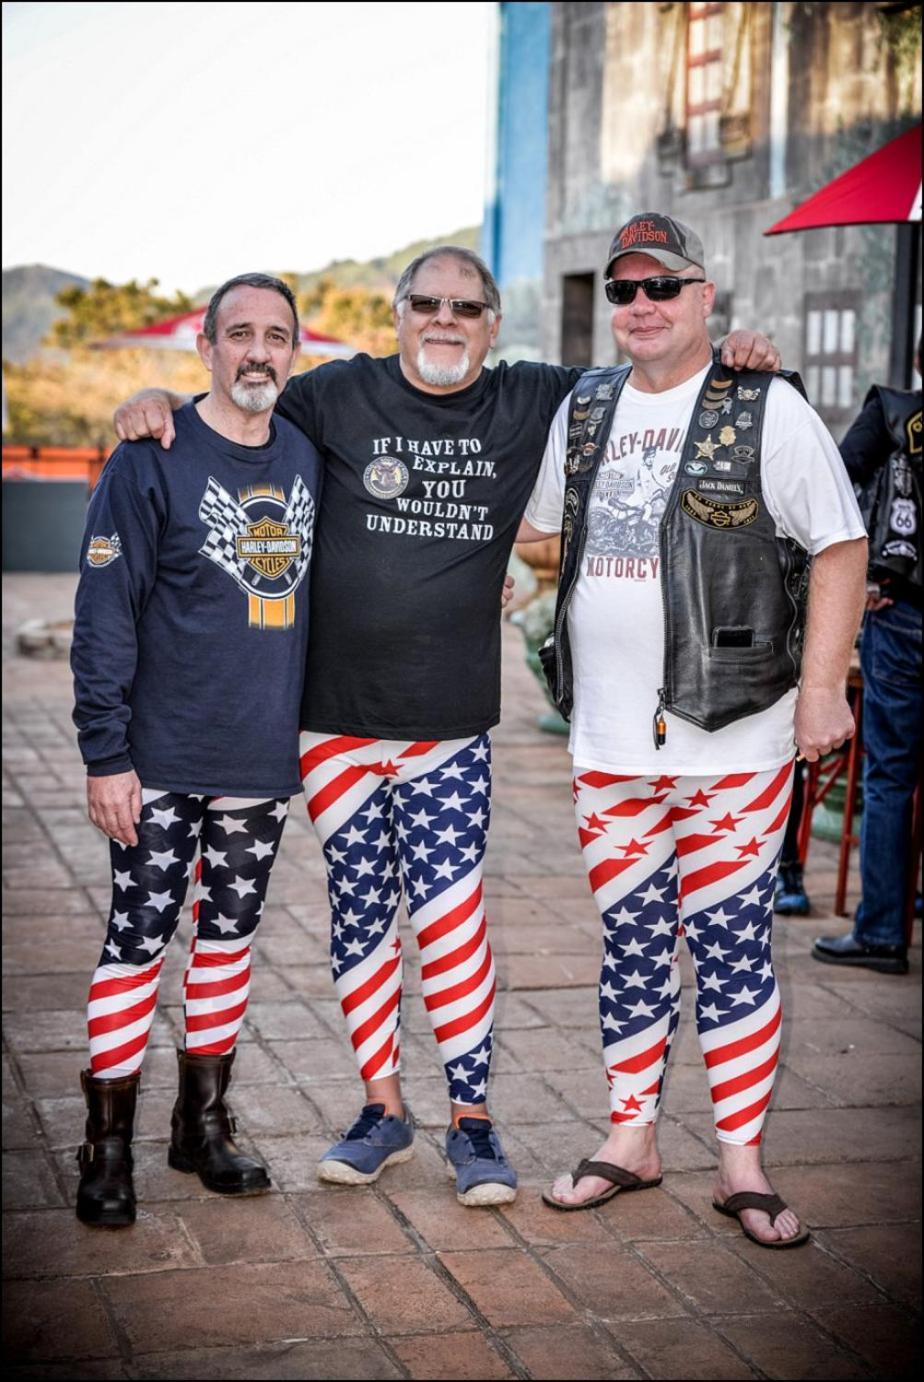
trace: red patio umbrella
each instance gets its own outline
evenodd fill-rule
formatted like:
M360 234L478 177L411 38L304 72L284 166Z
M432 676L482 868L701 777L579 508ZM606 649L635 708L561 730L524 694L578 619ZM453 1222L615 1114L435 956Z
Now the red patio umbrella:
M832 226L889 223L898 225L893 300L890 382L897 387L910 386L914 331L915 287L919 264L922 208L922 125L918 123L834 179L765 232L765 236Z
M878 223L921 222L922 213L922 125L918 124L859 162L821 189L763 234L770 235L811 228Z
M196 336L202 331L206 308L202 307L145 327L129 329L94 344L94 348L146 348L191 351L195 349ZM303 354L331 357L350 357L355 353L352 347L337 339L314 332L303 325L300 329L301 350Z

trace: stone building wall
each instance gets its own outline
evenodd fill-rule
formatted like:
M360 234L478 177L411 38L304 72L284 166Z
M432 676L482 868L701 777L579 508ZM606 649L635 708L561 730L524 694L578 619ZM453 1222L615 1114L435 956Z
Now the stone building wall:
M560 359L591 350L597 364L615 359L600 272L613 230L630 215L645 208L668 211L701 233L724 312L716 326L757 326L778 341L788 365L808 370L808 312L814 309L813 337L838 330L839 364L824 386L838 391L822 410L836 433L854 413L871 379L887 378L896 233L890 225L828 229L764 238L764 231L827 181L921 118L920 7L886 7L868 3L678 4L680 3L554 3L549 94L549 169L541 343L546 359ZM719 15L712 81L721 93L712 135L716 147L697 157L687 97L692 16ZM583 338L570 333L582 310L593 313ZM821 367L812 374L821 404Z

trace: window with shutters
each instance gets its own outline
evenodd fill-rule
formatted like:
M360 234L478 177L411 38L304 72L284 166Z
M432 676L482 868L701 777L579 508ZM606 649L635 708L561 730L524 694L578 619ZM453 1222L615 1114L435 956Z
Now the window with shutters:
M857 296L851 291L806 294L804 315L805 333L803 378L810 401L827 423L849 421L857 411L856 383L857 367Z

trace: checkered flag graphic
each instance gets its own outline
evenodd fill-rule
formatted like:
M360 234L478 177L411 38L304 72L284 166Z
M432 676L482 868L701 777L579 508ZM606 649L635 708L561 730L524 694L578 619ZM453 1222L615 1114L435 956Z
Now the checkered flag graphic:
M236 535L247 532L248 518L244 509L213 477L209 477L208 484L199 506L199 517L210 529L200 552L226 571L243 589L246 561L237 556Z
M312 550L312 539L315 508L313 499L301 476L297 475L293 484L291 495L283 520L290 531L298 534L301 539L299 554L294 563L295 569L294 586L300 584L310 561Z

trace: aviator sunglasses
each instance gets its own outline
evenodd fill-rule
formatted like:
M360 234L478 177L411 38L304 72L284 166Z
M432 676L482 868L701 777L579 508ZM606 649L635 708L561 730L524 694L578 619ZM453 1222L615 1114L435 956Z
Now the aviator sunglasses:
M453 315L462 318L475 319L480 317L485 310L490 310L489 304L475 300L438 297L411 293L406 299L415 313L428 316L437 315L444 303L448 305Z
M672 276L654 276L640 280L610 279L605 281L605 293L608 301L612 304L620 306L630 305L634 301L638 289L642 288L649 300L655 302L671 300L679 296L683 287L693 283L704 283L706 279L684 279Z

